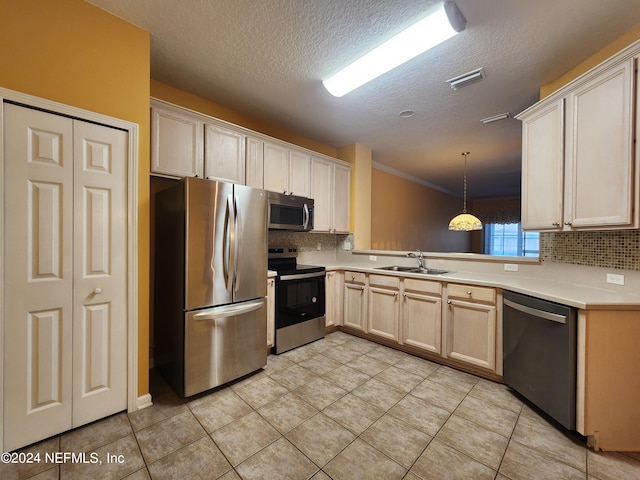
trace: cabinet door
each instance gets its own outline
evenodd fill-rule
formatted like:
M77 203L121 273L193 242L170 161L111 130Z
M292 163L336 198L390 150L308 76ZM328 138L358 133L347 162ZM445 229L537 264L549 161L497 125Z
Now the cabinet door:
M313 157L311 161L311 196L314 200L314 231L331 231L332 227L332 216L331 214L333 206L332 195L332 163L327 160Z
M442 302L441 298L432 296L409 292L403 294L402 316L403 332L403 343L431 352L438 354L441 352L441 328Z
M496 306L453 300L447 302L445 333L445 356L473 365L495 371L496 367Z
M364 285L345 282L344 287L344 316L343 321L344 325L358 330L365 331L366 308L365 295L365 289Z
M343 233L349 233L350 229L350 177L351 167L339 164L334 164L333 184L332 207L332 227L334 232Z
M276 144L264 142L264 189L283 193L289 191L288 185L289 165L289 149Z
M571 171L570 180L570 189L566 198L566 221L572 228L628 226L632 224L634 197L633 118L634 60L630 59L575 89L568 97L568 129L572 137L567 143Z
M179 177L203 177L203 123L197 116L171 109L158 106L153 106L151 110L152 119L151 124L151 172L154 173Z
M246 136L245 155L245 175L246 185L248 186L262 189L264 186L264 160L263 158L264 142L258 139Z
M297 196L310 197L310 170L311 160L309 155L295 150L290 150L289 175L289 185L288 192Z
M368 332L397 342L399 337L398 334L399 310L399 290L395 289L382 288L371 286L368 291Z
M245 184L245 154L244 135L231 129L221 127L216 125L205 124L205 138L204 171L205 178L230 182L238 184Z
M523 121L522 142L523 146L522 167L522 229L527 230L558 230L562 228L563 218L564 142L564 100L560 99L533 112Z

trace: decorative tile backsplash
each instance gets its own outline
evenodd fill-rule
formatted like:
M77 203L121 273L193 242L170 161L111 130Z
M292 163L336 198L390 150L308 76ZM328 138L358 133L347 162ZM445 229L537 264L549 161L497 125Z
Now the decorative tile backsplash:
M550 263L561 263L640 271L640 230L620 230L618 231L559 232L540 233L540 254L543 261ZM349 242L352 250L354 243L353 234L346 235L336 234L278 231L269 231L269 246L285 246L292 245L297 246L300 252L311 251L346 251L345 242Z
M268 236L268 243L269 247L282 246L296 246L299 252L312 251L345 251L345 241L349 241L352 249L353 247L353 234L335 234L307 232L292 232L286 231L270 230Z
M617 231L567 232L540 233L540 254L543 261L554 263L563 263L640 271L640 230L621 230Z

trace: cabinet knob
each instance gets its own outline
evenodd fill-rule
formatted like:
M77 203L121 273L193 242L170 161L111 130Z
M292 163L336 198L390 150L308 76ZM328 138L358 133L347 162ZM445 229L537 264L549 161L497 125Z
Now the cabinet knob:
M467 293L466 291L467 295L471 296L472 295L472 291L467 291Z
M364 291L364 287L360 287L360 290Z
M398 292L394 292L394 297L398 297Z
M96 295L101 294L103 290L101 289L103 288L97 287L93 290L93 294Z
M403 296L404 297L406 298L407 297L407 293L404 293Z
M552 225L553 226L557 227L561 225L560 224L559 222L553 222Z
M567 226L571 226L572 224L572 222L568 221L563 223Z
M451 300L447 300L447 304L451 304L452 303Z
M352 281L355 280L355 275L352 275L351 277Z

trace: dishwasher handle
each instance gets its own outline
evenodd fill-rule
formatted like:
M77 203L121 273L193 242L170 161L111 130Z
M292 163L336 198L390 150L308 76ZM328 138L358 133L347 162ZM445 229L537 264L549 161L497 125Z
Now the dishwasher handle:
M503 300L504 305L524 313L528 314L544 319L563 324L567 324L567 319L565 315L556 314L537 309L520 304L507 299Z

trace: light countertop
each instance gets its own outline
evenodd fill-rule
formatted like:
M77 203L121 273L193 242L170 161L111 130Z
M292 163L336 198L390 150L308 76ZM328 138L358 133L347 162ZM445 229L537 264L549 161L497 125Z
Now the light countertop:
M460 283L498 288L512 291L552 301L581 309L592 310L640 310L640 295L618 292L611 290L565 282L544 278L535 278L513 274L501 274L456 271L441 275L430 275L382 270L362 263L348 264L324 265L329 270L352 270L362 272L432 280L449 283Z

